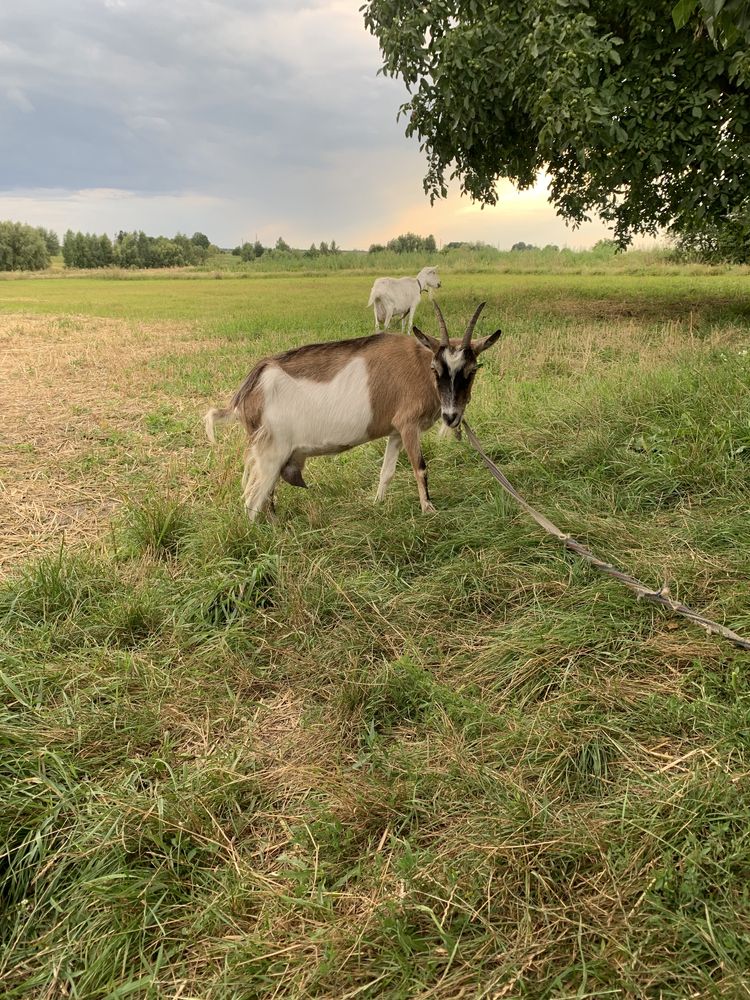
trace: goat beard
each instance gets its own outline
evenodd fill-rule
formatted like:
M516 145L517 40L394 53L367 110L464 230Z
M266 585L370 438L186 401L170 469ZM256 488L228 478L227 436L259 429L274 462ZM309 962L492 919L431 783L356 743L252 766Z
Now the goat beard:
M458 440L461 441L461 430L462 424L460 424L456 427L449 427L441 418L438 432L438 436L442 438L451 434Z

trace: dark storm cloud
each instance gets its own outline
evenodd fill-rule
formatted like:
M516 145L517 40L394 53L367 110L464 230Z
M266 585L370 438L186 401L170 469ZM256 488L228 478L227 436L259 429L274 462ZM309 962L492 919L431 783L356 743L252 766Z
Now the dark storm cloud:
M311 180L316 170L329 168L339 154L357 151L360 156L403 144L402 129L393 121L401 90L376 75L378 52L362 25L355 4L282 0L248 2L181 0L180 4L139 0L68 0L63 4L32 0L21 7L0 9L0 129L4 137L0 189L116 187L155 193L189 189L224 195L251 182L286 194Z

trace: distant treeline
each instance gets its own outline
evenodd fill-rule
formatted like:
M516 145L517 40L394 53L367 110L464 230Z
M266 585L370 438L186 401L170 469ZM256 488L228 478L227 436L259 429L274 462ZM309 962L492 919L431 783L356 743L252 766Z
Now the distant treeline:
M0 221L0 271L33 270L44 270L50 265L50 257L59 254L60 246L57 234L41 227L33 227L12 221Z
M0 221L0 271L46 270L61 252L66 267L80 269L104 269L113 267L131 270L195 266L217 270L245 270L243 264L253 264L262 270L277 271L311 270L318 271L382 268L387 269L419 268L430 262L479 270L504 269L526 271L563 270L584 262L603 261L619 256L617 243L609 238L598 241L590 250L578 251L549 244L542 247L522 241L514 243L509 252L481 241L448 241L438 250L434 235L423 237L409 231L381 244L371 244L368 250L342 250L335 240L313 243L308 249L294 248L280 236L274 246L266 247L258 240L244 242L231 250L218 248L204 233L196 232L190 237L179 232L173 238L147 236L143 231L119 232L113 239L108 236L67 230L61 247L57 232L12 221ZM659 251L663 261L677 264L685 262L717 263L750 261L750 234L731 242L725 233L706 231L693 238L684 237Z
M204 234L196 233L191 237L178 233L172 238L147 236L143 231L119 232L113 242L107 234L100 235L69 230L65 234L62 246L63 259L66 267L88 269L113 266L142 269L185 266L203 263L207 258L211 244Z
M264 257L268 260L277 258L292 257L315 258L321 256L326 256L340 254L341 250L334 239L329 243L321 241L318 247L314 242L307 250L293 248L280 236L273 248L264 247L260 241L246 242L235 247L231 252L233 256L239 257L246 262L254 261Z

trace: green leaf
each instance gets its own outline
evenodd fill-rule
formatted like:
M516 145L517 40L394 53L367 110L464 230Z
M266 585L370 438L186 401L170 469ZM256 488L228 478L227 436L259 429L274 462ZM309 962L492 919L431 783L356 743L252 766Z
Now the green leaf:
M680 0L672 9L672 18L676 29L680 29L685 26L698 4L698 0Z

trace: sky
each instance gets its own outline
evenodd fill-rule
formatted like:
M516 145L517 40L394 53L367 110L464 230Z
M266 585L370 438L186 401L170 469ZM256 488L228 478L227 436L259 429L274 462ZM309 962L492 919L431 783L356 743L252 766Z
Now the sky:
M567 227L547 202L544 177L533 190L519 193L502 181L498 206L482 209L455 190L431 208L421 184L427 166L415 140L406 138L396 111L407 95L403 82L376 75L381 62L377 41L364 29L359 0L92 0L6 0L0 7L0 217L55 229L100 232L141 229L152 235L202 231L219 246L230 247L255 238L270 246L280 237L299 248L333 238L343 248L365 248L406 231L435 235L440 244L454 240L481 240L506 249L518 241L584 248L611 234L598 220L575 230Z

